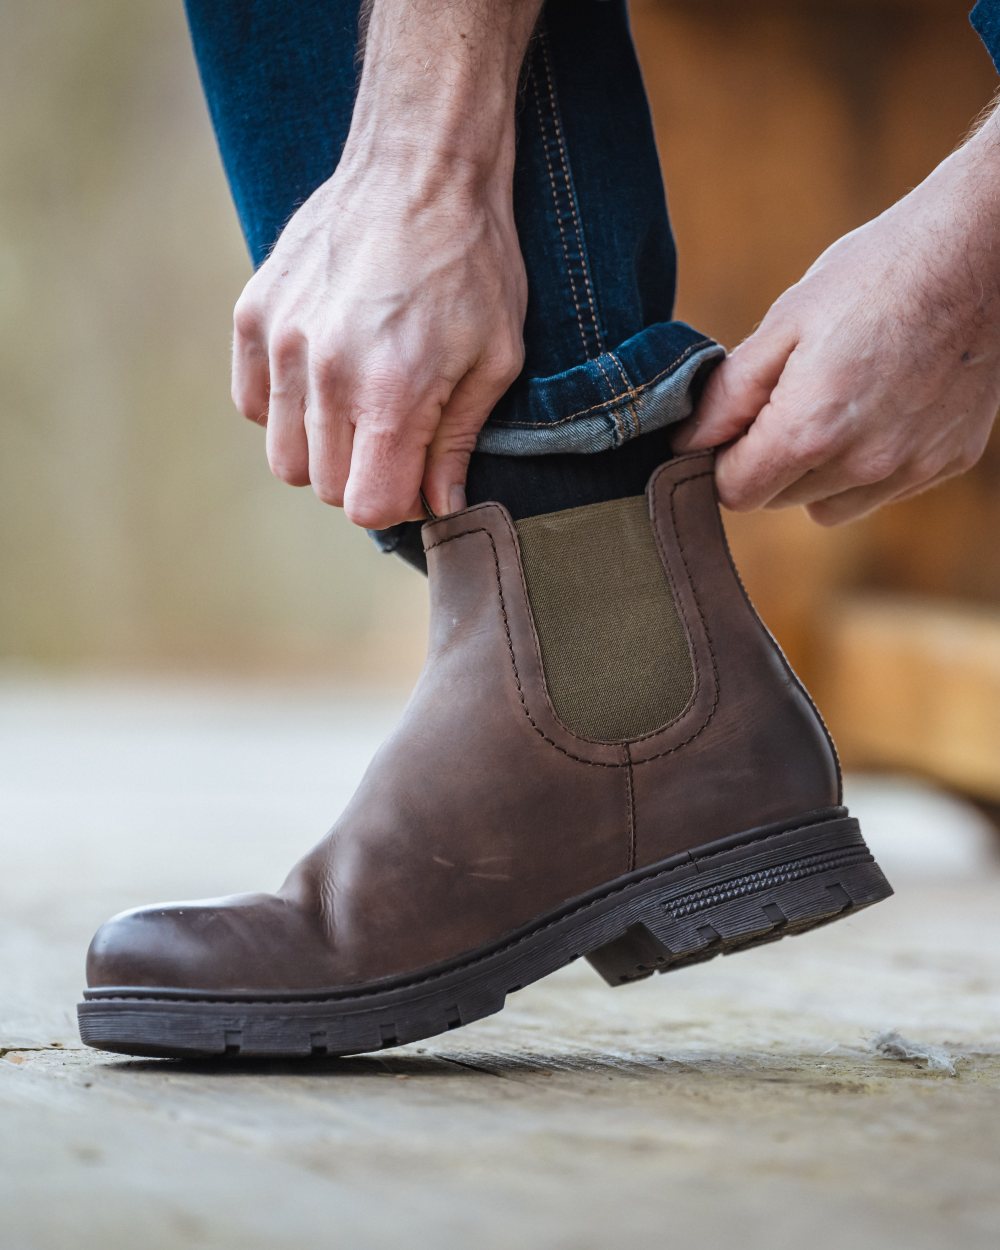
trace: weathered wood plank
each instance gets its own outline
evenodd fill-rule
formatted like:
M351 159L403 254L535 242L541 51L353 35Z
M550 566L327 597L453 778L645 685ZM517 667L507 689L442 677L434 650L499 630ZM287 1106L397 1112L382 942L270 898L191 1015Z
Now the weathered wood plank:
M432 1246L439 1250L602 1250L623 1245L738 1244L748 1250L866 1245L903 1250L993 1250L999 1225L997 1116L1000 1111L1000 878L983 869L951 886L917 881L884 906L802 938L612 991L582 964L513 996L502 1015L403 1051L314 1064L254 1063L235 1068L121 1059L77 1048L71 1016L90 928L110 909L167 895L268 884L335 813L392 713L329 698L143 687L127 691L68 685L0 690L0 755L8 764L0 804L5 872L0 878L0 1247L4 1250L97 1250L139 1244L146 1250L281 1250L321 1244L360 1250ZM875 1056L869 1039L890 1028L961 1055L956 1079ZM59 787L51 784L54 753L66 761Z

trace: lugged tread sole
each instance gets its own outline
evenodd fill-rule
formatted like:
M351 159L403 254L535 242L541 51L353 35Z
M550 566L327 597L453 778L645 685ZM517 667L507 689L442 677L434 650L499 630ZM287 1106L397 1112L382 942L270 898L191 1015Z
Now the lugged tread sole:
M865 844L856 821L840 808L712 843L616 880L497 943L421 973L360 986L309 993L225 995L165 988L99 987L86 991L78 1010L81 1038L88 1045L118 1053L159 1057L299 1057L344 1055L374 1051L430 1037L501 1011L508 994L548 975L583 955L609 985L617 986L819 927L890 896L892 890Z

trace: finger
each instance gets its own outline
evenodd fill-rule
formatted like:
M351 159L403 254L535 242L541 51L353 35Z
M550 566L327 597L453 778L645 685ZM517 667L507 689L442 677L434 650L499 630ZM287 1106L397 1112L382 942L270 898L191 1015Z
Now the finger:
M479 432L489 411L488 401L484 406L480 387L470 375L461 381L443 410L440 422L427 452L421 488L433 513L443 516L466 508L465 486L470 458Z
M775 400L765 405L754 422L743 435L716 454L716 484L721 502L732 511L748 511L763 507L809 473L819 468L828 457L820 443L804 445L780 396L776 394Z
M737 347L710 375L693 417L682 425L672 440L674 451L683 452L719 446L738 436L755 420L768 401L796 344L796 334L791 327L783 325L771 329L763 327Z
M432 510L438 515L446 515L466 508L465 487L469 463L479 433L496 403L520 372L521 362L515 353L508 362L472 370L461 379L444 406L439 424L427 453L422 489Z
M343 507L346 485L351 467L355 431L344 406L338 408L334 394L313 389L306 417L306 428L308 436L308 471L313 490L321 501L332 506Z
M895 469L887 467L881 470L877 464L867 465L860 472L856 462L843 456L834 459L818 468L806 470L803 476L769 500L765 506L770 509L809 505L861 486L873 486L888 478Z
M237 313L234 317L234 331L231 388L232 399L237 409L245 418L266 426L268 409L270 383L267 350L263 339L256 329L256 322Z
M925 480L915 482L912 466L907 465L902 467L885 480L876 484L855 487L810 505L807 509L811 518L822 526L834 526L862 518L891 502L898 502L924 492L955 474L956 468L950 465Z
M424 471L426 450L430 437L419 437L409 413L381 413L378 418L360 416L355 425L349 471L344 492L344 508L352 523L370 529L382 529L407 520L423 519L424 512L419 493Z
M901 502L923 493L941 484L964 471L961 463L957 461L935 474L927 480L902 491L896 496L893 502Z
M310 481L308 448L304 423L307 380L307 344L301 336L287 336L270 345L269 366L271 384L267 420L267 458L272 472L281 480L291 485L304 486Z
M303 396L296 401L287 398L277 402L273 398L267 425L266 448L269 467L274 475L289 485L304 487L310 483L309 450L305 426L305 401Z

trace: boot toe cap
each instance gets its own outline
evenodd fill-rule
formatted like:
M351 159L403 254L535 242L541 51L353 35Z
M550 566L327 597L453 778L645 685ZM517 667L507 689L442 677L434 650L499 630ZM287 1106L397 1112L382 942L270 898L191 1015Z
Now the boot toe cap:
M316 921L297 904L275 895L252 894L188 903L169 903L125 911L105 923L95 934L87 955L87 981L90 989L123 988L230 992L297 990L330 983L329 955Z

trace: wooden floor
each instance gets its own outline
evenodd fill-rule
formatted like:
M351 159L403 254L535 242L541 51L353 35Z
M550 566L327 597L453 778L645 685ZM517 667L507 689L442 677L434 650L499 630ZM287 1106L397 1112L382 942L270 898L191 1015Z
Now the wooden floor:
M914 832L931 811L933 828L889 903L820 932L611 992L582 964L514 996L502 1015L424 1045L343 1061L221 1067L121 1060L78 1048L72 1014L89 933L108 913L134 903L274 884L341 803L394 709L302 695L201 689L115 689L8 683L0 702L0 818L0 1249L343 1247L552 1248L672 1247L986 1249L1000 1242L1000 878L962 813L916 794L862 791L876 848L884 826L888 861L901 859L888 810ZM875 1040L890 1031L931 1052L939 1067L896 1057L902 1044ZM949 841L936 858L934 835Z

